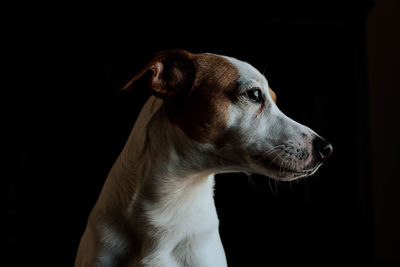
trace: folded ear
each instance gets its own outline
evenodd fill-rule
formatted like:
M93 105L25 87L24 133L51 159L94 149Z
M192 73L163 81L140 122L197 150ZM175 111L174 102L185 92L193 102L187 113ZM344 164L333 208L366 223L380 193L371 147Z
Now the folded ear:
M151 92L155 96L163 99L172 96L189 94L191 88L193 84L195 76L195 68L193 60L193 54L190 53L184 50L173 50L169 51L158 52L145 66L142 70L137 73L121 90L132 90L135 86L135 85L147 87Z
M273 101L276 103L277 101L277 97L274 91L270 88L269 87L269 92Z

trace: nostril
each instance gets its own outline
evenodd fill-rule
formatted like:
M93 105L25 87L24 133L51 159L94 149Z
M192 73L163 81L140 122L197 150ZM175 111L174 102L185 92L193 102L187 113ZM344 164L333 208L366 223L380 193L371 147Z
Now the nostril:
M322 161L323 161L327 160L332 153L333 149L332 145L330 143L326 141L322 138L318 136L316 136L313 141L313 153L317 160Z
M332 154L333 148L331 144L326 142L321 148L319 152L320 152L321 159L325 160L326 159Z

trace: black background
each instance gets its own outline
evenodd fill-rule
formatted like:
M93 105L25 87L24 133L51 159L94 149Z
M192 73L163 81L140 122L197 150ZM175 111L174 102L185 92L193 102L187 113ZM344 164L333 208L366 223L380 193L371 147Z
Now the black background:
M72 266L80 237L86 224L87 217L97 198L107 174L120 151L148 94L144 92L133 94L118 91L155 51L182 48L194 53L209 52L232 56L250 63L264 73L278 96L278 105L288 116L310 127L332 143L335 150L328 163L313 177L296 182L280 183L255 175L251 179L241 174L217 176L215 198L220 221L220 231L229 266L365 266L380 265L374 256L374 246L369 137L367 74L365 42L365 20L373 5L370 1L308 1L228 2L219 4L202 2L159 3L151 2L145 4L131 1L88 4L61 2L43 3L39 19L40 61L38 65L40 83L21 97L18 112L22 115L16 129L17 145L16 177L7 184L8 214L12 220L7 228L6 241L13 250L9 255L13 266Z

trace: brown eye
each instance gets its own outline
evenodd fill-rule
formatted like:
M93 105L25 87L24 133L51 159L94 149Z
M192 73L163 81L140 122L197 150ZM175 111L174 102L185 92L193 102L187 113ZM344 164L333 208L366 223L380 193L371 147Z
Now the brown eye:
M257 103L262 101L263 100L262 95L262 93L260 89L258 88L253 88L249 90L246 93L248 98L252 101Z

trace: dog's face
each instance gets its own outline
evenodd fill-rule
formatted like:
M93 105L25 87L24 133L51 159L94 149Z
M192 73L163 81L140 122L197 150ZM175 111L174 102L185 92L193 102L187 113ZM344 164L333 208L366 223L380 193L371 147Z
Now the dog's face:
M200 143L212 145L213 149L206 152L216 157L215 163L222 170L231 170L262 174L280 180L291 180L313 174L329 156L332 151L332 146L307 127L298 123L284 115L277 107L275 93L270 89L266 78L251 65L233 58L209 54L191 54L185 51L179 50L159 53L126 87L139 80L144 80L150 88L154 95L164 99L166 110L172 122L180 127L186 135Z

